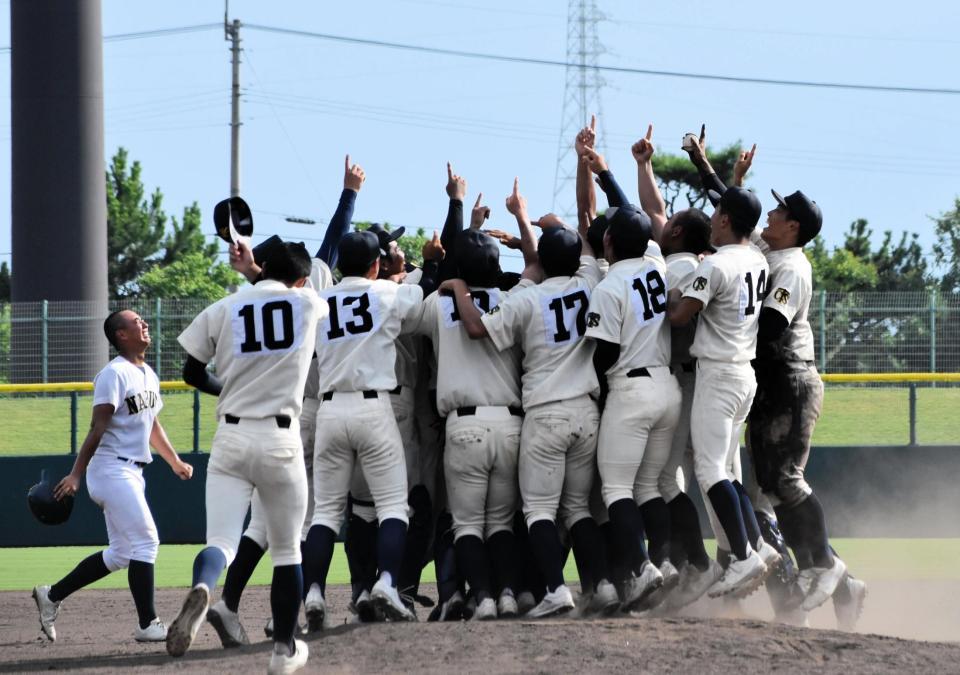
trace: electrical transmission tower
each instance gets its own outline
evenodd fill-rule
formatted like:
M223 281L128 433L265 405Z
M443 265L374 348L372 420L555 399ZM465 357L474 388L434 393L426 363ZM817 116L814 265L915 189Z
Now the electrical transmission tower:
M553 201L553 211L574 225L576 221L575 183L577 159L573 144L577 132L589 123L591 113L595 113L602 129L601 90L603 80L597 68L597 58L604 51L598 39L597 24L606 16L596 8L596 0L569 0L568 6L566 79L556 166ZM604 152L603 135L598 128L598 151Z

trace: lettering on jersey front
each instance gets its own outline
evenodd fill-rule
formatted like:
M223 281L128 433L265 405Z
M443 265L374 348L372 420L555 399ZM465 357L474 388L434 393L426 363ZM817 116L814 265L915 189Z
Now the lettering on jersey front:
M151 410L156 408L159 398L158 392L147 390L128 397L124 399L129 415L135 415L146 410Z
M667 285L660 272L655 268L648 271L642 271L632 280L632 287L635 292L630 295L637 322L642 325L654 321L662 321L667 308L667 296L668 290Z
M330 311L321 332L322 339L326 342L331 342L354 339L379 329L382 322L378 295L367 292L345 291L326 295Z
M286 353L296 349L302 342L303 309L300 298L292 295L261 298L232 306L232 323L234 355L240 357L251 357L265 353Z
M757 273L754 271L747 271L741 277L739 303L739 320L743 321L748 317L756 314L756 306L762 302L766 295L766 270L762 269Z
M471 298L476 308L482 313L489 313L499 306L500 298L500 292L497 288L487 290L474 290L470 291ZM444 295L439 297L440 308L443 318L445 328L452 328L458 326L461 322L461 320L455 299L452 296Z
M584 288L580 288L563 295L549 296L541 298L541 306L545 330L545 340L547 345L560 346L575 342L585 334L587 326L587 312L589 304L589 292Z

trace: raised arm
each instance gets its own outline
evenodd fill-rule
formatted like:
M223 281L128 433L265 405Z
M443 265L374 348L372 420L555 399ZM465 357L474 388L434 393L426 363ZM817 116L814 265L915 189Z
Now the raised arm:
M339 242L349 230L352 218L357 195L365 179L365 174L362 168L356 164L350 165L350 156L346 154L343 188L338 205L328 225L323 241L315 257L323 261L332 269L336 266Z
M537 239L527 211L527 201L519 191L519 178L515 177L512 194L506 198L506 209L515 216L520 230L521 252L523 253L525 266L524 275L531 269L539 268L539 259L537 253Z
M432 239L427 241L422 248L421 252L423 260L421 271L421 276L418 284L423 291L424 298L436 290L439 283L440 266L444 260L445 252L439 234L434 230Z
M751 167L754 156L757 148L757 144L753 144L750 151L742 151L734 167L734 185L737 187L743 187L744 178Z
M594 148L596 136L595 126L597 118L592 114L590 126L582 129L578 134L575 140L575 148L578 159L576 175L576 191L578 228L585 232L596 216L596 196L595 189L591 174L588 168L581 159L586 151Z
M632 145L631 152L638 165L638 192L641 208L651 219L653 239L659 241L660 234L667 220L665 203L657 185L652 165L652 157L655 151L652 142L653 127L651 123L645 136Z
M439 272L439 280L442 281L456 276L455 261L455 242L463 228L463 201L465 197L467 186L466 180L462 177L453 173L451 163L447 161L447 181L445 189L449 200L447 216L440 237L440 242L447 255L440 263Z
M688 152L692 162L697 169L703 186L705 191L713 190L721 195L726 191L727 187L715 172L707 157L706 150L706 146L705 123L701 128L701 132L697 142L683 145L683 149Z
M482 314L474 304L470 295L469 289L464 281L460 279L453 279L443 282L440 287L440 292L452 294L465 330L471 339L479 339L490 336L481 319Z

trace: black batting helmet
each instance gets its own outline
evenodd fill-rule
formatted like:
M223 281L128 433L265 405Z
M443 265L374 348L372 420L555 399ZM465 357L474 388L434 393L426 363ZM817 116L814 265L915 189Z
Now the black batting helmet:
M58 501L54 496L54 487L47 478L47 473L44 469L41 473L40 481L29 489L27 496L29 506L34 516L42 523L48 525L57 525L67 521L72 511L73 503L73 496L67 496Z

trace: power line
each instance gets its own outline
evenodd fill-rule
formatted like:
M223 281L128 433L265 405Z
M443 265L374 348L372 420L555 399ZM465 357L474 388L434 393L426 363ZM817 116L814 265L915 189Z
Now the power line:
M189 26L175 27L111 35L102 37L104 42L116 42L174 35L198 32L209 30L222 28L222 23L211 23L209 24L200 24ZM0 54L5 53L10 53L12 48L9 46L0 47Z
M773 79L660 70L604 65L592 66L596 71L626 74L645 75L754 84L758 84L895 93L908 93L960 95L960 89L932 87L911 87L903 86ZM322 33L254 24L243 24L248 28L265 32L338 42L440 55L513 63L570 68L579 68L580 64L557 60L450 49Z

